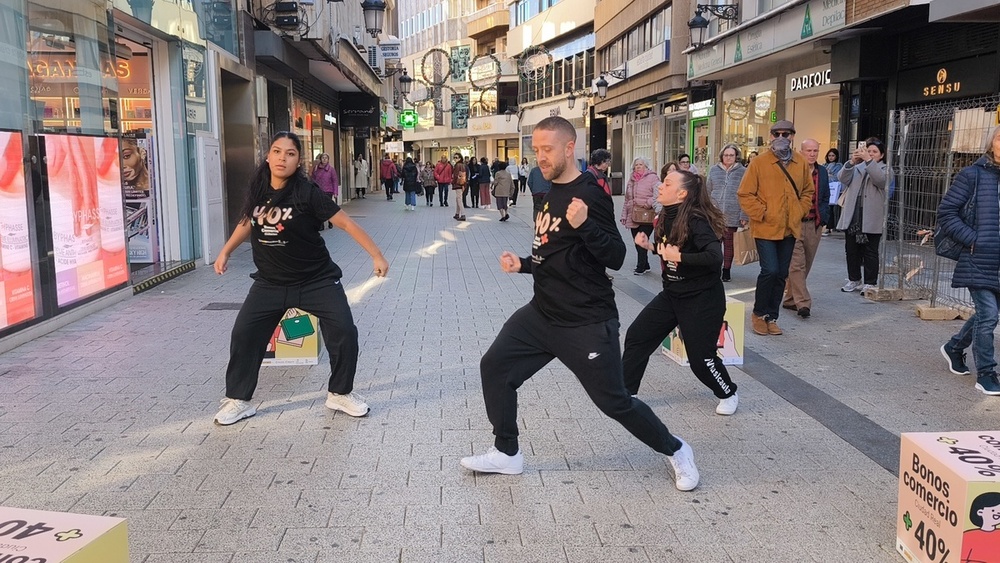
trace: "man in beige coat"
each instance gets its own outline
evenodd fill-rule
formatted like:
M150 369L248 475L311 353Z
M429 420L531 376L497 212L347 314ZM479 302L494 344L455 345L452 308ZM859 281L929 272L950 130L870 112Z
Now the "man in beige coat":
M782 331L777 324L782 298L796 239L799 235L803 219L810 211L815 190L808 165L803 155L792 148L795 132L793 122L781 119L770 128L771 140L770 150L753 159L747 169L737 193L741 208L749 218L751 230L759 256L760 267L751 319L752 330L759 335L781 335Z

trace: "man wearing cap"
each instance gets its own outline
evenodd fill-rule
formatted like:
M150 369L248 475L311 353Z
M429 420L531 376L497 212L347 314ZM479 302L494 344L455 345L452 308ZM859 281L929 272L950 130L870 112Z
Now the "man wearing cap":
M751 231L759 255L760 273L757 279L755 297L751 319L752 330L758 335L782 335L777 321L796 239L800 236L802 224L812 208L815 189L808 164L804 156L792 148L795 131L793 123L787 120L780 120L770 128L771 137L770 150L753 159L747 169L737 192L740 205L750 220Z

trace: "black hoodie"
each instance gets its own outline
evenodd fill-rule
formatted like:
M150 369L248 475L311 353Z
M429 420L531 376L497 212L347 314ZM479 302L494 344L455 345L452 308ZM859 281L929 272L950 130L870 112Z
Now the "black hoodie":
M521 272L532 273L534 280L534 295L531 304L555 326L581 326L601 322L618 317L612 285L605 272L606 267L617 270L622 266L627 251L614 218L614 204L591 174L581 174L568 184L553 183L543 201L543 209L536 220L532 257L521 257ZM571 227L566 217L567 208L574 197L582 200L588 205L588 219L578 228Z

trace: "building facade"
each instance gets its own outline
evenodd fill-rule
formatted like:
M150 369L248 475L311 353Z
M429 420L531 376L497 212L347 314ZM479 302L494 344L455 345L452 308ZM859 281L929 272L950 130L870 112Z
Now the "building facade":
M351 193L353 153L373 154L380 124L378 109L387 89L364 56L376 43L365 32L361 7L337 3L281 3L288 13L279 13L273 1L13 0L0 6L0 20L3 24L0 93L7 102L0 107L0 148L4 156L0 184L0 347L6 348L201 265L211 263L234 227L249 175L273 132L289 129L302 135L307 161L328 152L342 179L341 195ZM385 26L394 26L394 2L390 1ZM342 112L342 104L363 109Z

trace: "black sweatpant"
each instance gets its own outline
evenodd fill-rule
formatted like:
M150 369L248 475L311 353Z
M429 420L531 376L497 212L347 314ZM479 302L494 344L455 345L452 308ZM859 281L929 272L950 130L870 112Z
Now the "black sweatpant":
M719 281L710 288L695 295L680 298L661 291L639 314L627 330L623 360L623 377L629 394L637 394L651 354L658 349L662 342L675 327L679 326L692 371L698 379L720 399L732 396L737 389L717 352L717 345L726 309L725 294L723 283Z
M259 371L271 336L288 308L299 308L317 317L330 361L331 373L327 391L339 394L348 394L353 389L359 351L358 334L343 287L339 279L327 276L298 285L276 285L260 279L255 280L236 319L231 338L230 359L226 376L226 397L250 401L257 385Z
M680 443L645 403L630 396L623 385L619 338L619 323L617 319L576 327L552 326L533 305L529 304L516 311L506 322L494 342L481 360L481 376L487 413L494 430L496 449L513 456L518 450L517 389L554 358L558 359L572 371L597 407L605 414L617 421L641 441L656 451L670 456L681 447Z

